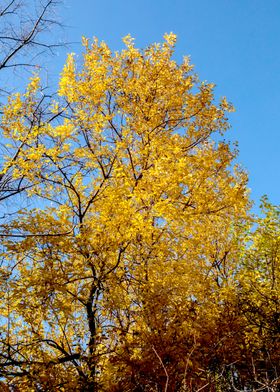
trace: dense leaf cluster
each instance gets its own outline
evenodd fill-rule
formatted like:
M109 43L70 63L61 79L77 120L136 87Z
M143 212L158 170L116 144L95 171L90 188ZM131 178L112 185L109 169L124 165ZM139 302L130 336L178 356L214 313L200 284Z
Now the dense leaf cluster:
M237 152L221 137L228 127L226 112L232 108L224 99L219 103L214 102L213 85L199 82L187 58L179 66L172 58L176 37L169 33L162 44L154 44L144 50L137 50L130 35L124 39L125 50L113 54L106 44L84 40L85 50L82 68L77 67L74 54L69 56L61 77L57 100L46 106L38 75L32 78L25 93L11 96L1 119L1 128L8 145L2 176L19 184L28 204L2 226L2 262L0 272L0 376L3 381L3 390L22 391L176 391L181 392L216 391L278 391L279 387L279 240L279 210L264 200L265 218L254 219L250 216L246 173L232 164Z

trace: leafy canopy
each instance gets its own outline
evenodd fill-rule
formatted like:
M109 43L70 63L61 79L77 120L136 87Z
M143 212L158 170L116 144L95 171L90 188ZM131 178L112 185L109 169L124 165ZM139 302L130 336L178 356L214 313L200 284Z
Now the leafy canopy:
M61 76L57 100L48 103L40 88L39 76L32 77L25 94L12 96L5 108L1 124L9 149L3 173L23 182L27 190L29 205L3 227L5 235L1 280L2 300L0 374L7 382L23 391L98 391L160 390L195 390L207 384L216 388L223 373L222 367L241 360L242 337L234 340L231 328L236 330L245 323L243 315L237 316L236 277L239 270L240 244L248 222L247 176L241 169L231 164L237 153L221 137L228 127L226 112L232 109L224 98L219 104L214 101L212 84L201 83L194 74L188 58L178 65L172 58L176 37L171 32L161 44L154 44L143 50L136 49L130 36L124 37L125 49L113 54L104 42L83 40L85 51L81 68L77 65L74 54L69 55ZM250 278L247 274L243 282L245 297Z

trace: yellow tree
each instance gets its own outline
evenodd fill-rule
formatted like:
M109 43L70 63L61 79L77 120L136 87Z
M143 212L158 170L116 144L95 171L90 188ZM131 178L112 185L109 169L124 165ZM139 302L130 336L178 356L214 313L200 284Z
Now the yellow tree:
M212 331L220 314L219 307L231 297L232 277L236 261L238 228L246 219L248 205L245 173L231 165L236 153L226 141L218 140L228 127L226 112L232 108L224 99L215 104L212 84L201 83L193 73L187 57L178 65L172 58L176 37L169 33L162 44L154 44L143 50L137 50L130 35L124 39L125 49L113 54L105 43L84 41L85 51L81 68L76 65L74 54L69 56L61 76L59 92L61 99L51 104L49 117L43 116L39 77L34 76L24 95L17 94L11 98L3 113L2 128L13 158L7 157L5 168L15 179L25 177L31 207L22 210L14 221L2 228L5 244L1 274L1 338L0 375L21 391L38 391L160 390L188 390L199 378L202 383L212 383L208 376L213 358L207 355L203 365L192 363L191 353L208 340L202 324ZM195 377L187 383L186 375L193 366ZM149 365L137 371L145 361ZM176 344L181 358L176 357ZM148 377L141 379L144 370ZM176 360L180 367L173 367Z
M279 336L280 328L280 249L280 211L279 206L272 206L265 197L262 201L262 217L256 219L254 230L247 235L247 245L240 260L239 269L236 279L237 289L237 308L244 319L243 324L244 344L240 352L242 358L240 363L243 368L240 372L240 378L246 383L257 390L268 390L272 392L279 390L280 380L279 374L280 342Z
M1 107L12 91L16 91L22 84L22 79L27 75L32 74L29 71L41 68L46 64L46 54L53 54L55 48L62 46L62 42L59 42L57 32L50 37L50 29L59 27L59 23L56 17L56 12L60 2L53 0L34 1L24 0L2 0L0 6L0 44L1 48L0 59L0 103ZM21 177L14 181L7 175L0 174L0 199L2 207L7 200L25 190L25 182ZM3 162L2 156L5 148L1 142L1 169ZM53 42L53 37L56 37L56 42Z

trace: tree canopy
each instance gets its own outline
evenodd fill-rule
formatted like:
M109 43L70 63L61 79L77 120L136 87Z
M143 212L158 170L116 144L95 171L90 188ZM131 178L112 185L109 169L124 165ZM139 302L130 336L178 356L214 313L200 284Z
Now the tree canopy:
M44 99L38 75L34 75L24 93L11 96L2 116L1 125L8 149L2 174L23 182L28 205L2 225L1 303L0 344L0 377L12 390L27 391L269 391L277 392L279 376L279 211L265 200L266 217L255 222L255 231L250 230L254 219L250 216L246 173L233 162L238 152L222 137L229 125L225 114L233 108L224 98L218 103L214 98L214 85L199 81L187 56L180 65L172 59L176 38L172 33L164 36L164 42L141 50L136 48L130 35L124 38L125 49L113 53L104 42L83 40L85 49L82 64L77 64L74 54L69 55L61 76L57 99L48 104Z

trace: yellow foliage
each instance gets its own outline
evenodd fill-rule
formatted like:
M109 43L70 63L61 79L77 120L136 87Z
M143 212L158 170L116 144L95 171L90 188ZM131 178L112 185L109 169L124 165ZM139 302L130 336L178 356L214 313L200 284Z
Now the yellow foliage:
M27 233L23 240L6 239L5 259L12 278L6 280L10 295L3 300L2 309L9 303L9 311L2 315L8 320L13 319L8 332L6 324L1 324L2 336L12 336L18 350L13 355L29 373L19 379L22 390L31 390L39 383L44 390L52 390L46 380L52 380L53 388L63 382L67 391L86 390L85 386L98 384L101 390L113 390L133 363L140 366L157 361L157 368L165 374L159 359L165 348L169 361L174 360L180 368L179 379L183 383L184 368L195 368L203 380L201 359L192 359L189 354L213 336L229 302L236 300L234 281L240 244L239 235L246 221L249 206L246 174L239 168L231 169L236 153L226 141L215 141L228 127L226 112L232 108L224 98L219 105L214 102L213 84L200 83L194 75L188 57L179 65L172 58L176 37L173 33L164 36L163 44L154 44L143 50L136 49L130 36L124 37L125 49L113 54L105 43L83 39L85 50L81 69L76 65L74 54L69 55L61 76L58 94L61 100L50 104L51 118L38 117L39 80L36 76L30 83L25 94L12 97L4 110L2 125L11 153L4 164L15 180L24 177L35 209L26 209L6 227L7 233ZM21 358L36 358L35 365ZM131 390L124 386L117 390Z

